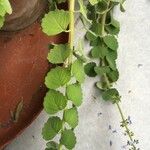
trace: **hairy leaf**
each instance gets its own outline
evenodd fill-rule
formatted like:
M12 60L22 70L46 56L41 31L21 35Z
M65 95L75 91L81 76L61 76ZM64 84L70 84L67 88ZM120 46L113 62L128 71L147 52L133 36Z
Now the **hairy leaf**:
M91 53L93 58L102 58L102 59L107 55L108 51L107 47L102 45L103 46L96 46L91 49Z
M84 68L83 63L81 60L76 60L72 65L71 72L72 70L72 73L78 82L83 83L85 78Z
M64 145L67 149L73 149L75 146L76 142L76 138L74 132L71 130L67 130L63 131L61 136L60 143Z
M83 97L81 85L77 83L69 85L68 84L66 91L68 99L70 99L73 103L74 105L79 106L81 105Z
M70 81L71 77L71 73L69 69L67 68L59 67L59 66L53 69L51 69L51 70L47 75L45 79L45 83L48 88L51 89L55 89L60 87L64 85L68 82Z
M95 72L99 75L103 75L103 74L111 72L110 71L110 70L109 66L102 66L100 67L96 67L94 68Z
M75 128L78 124L78 115L77 108L74 107L74 108L69 109L65 110L64 117L65 122L66 122L72 127L70 128Z
M48 55L48 58L49 62L53 63L54 64L59 64L64 62L70 54L70 49L68 44L58 44L60 45L55 45L53 49L51 50L50 51Z
M117 40L114 36L110 35L108 35L103 38L103 39L106 45L111 49L116 51L118 48L118 44Z
M94 69L95 66L96 68L96 63L95 62L91 62L89 63L84 66L84 70L87 76L88 75L90 77L95 77L97 75Z
M112 101L110 102L115 103L119 101L120 101L120 99L119 92L114 88L112 89L110 89L103 92L102 95L103 99L107 101Z
M58 34L62 32L66 31L67 28L69 24L70 20L69 16L69 12L68 11L60 10L54 10L56 11L51 11L47 14L45 16L42 20L42 26L43 32L50 36Z
M54 114L61 110L62 110L66 107L67 103L67 99L63 94L58 91L53 90L49 90L46 95L44 99L44 110L49 114Z
M46 140L50 140L54 138L60 130L62 127L62 122L60 118L58 117L52 117L50 118L49 118L47 122L45 124L42 130L42 134L44 139ZM49 143L48 146L48 148L50 148L50 144L51 144L53 143Z

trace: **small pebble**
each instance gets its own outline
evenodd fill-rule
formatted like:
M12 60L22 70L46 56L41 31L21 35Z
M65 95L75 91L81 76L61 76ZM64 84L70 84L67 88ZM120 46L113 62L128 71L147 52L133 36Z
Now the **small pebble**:
M111 139L109 144L110 146L111 147L113 143L112 143Z
M142 64L138 64L138 68L142 67L144 65Z
M97 114L98 117L102 115L101 111L100 113Z

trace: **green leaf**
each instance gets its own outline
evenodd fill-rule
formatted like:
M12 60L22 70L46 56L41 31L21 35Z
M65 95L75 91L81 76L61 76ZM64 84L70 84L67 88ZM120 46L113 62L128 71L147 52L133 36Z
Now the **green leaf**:
M59 66L53 69L51 69L51 70L47 75L45 79L45 85L50 89L55 89L60 87L64 85L68 82L70 81L71 77L71 73L69 69L67 68L59 67Z
M111 49L115 51L118 49L118 44L117 40L114 36L110 35L108 35L103 38L103 39L106 45Z
M5 16L6 12L6 11L2 4L0 2L0 16L3 17Z
M49 62L53 63L54 64L59 64L64 62L70 54L70 49L68 44L58 44L60 45L55 45L53 49L51 50L50 51L48 55L48 58Z
M46 144L47 148L47 150L58 150L59 145L57 145L59 144L53 141L51 141Z
M72 70L72 73L78 82L83 83L85 78L84 67L82 61L78 60L76 60L72 65L71 72Z
M75 128L78 124L78 115L77 108L70 108L72 109L65 110L64 117L65 122L67 122L70 126L71 128Z
M102 45L103 46L96 46L91 49L91 54L93 58L102 58L102 59L107 55L108 51L107 47Z
M107 75L108 76L110 81L112 82L116 82L117 81L119 77L119 73L118 70L112 71L114 70L110 71Z
M100 83L100 81L96 83L96 87L100 89L101 90L107 90L108 88L106 82L102 82L102 80Z
M49 90L46 95L44 99L44 110L49 114L54 114L61 110L62 110L66 107L67 103L67 99L63 94L58 91L53 90Z
M67 28L69 24L70 20L69 16L69 12L67 11L61 10L57 10L55 11L51 11L47 14L45 16L42 20L42 24L43 32L50 36L58 34L62 32L66 31Z
M109 66L100 66L102 67L98 66L100 67L95 67L94 69L97 74L98 75L102 75L106 73L109 73L110 71L110 70Z
M69 85L68 84L66 91L68 99L70 99L73 103L74 105L79 106L81 105L83 97L81 85L77 83Z
M84 68L85 74L89 76L90 77L95 77L97 75L94 69L95 66L96 68L96 63L95 62L91 62L87 64L84 66Z
M115 58L112 58L109 54L108 56L107 54L106 59L111 69L115 71L116 69L116 63L114 59Z
M110 23L105 25L105 28L109 34L117 35L119 33L120 29L120 23L111 16L111 22Z
M58 133L61 129L62 127L62 122L60 118L58 117L53 117L49 118L47 122L45 124L42 130L42 134L44 139L46 140L50 140L54 138ZM50 147L49 148L50 143L49 142L48 147L49 149Z
M66 147L68 149L73 149L75 146L76 142L76 138L74 132L71 130L67 130L63 131L61 136L60 143Z
M92 33L88 31L85 36L87 40L92 41L96 40L97 37L92 34ZM92 32L93 32L93 31L92 30Z
M102 14L106 12L108 8L108 5L106 1L101 1L99 2L98 2L96 6L95 5L96 11L97 13Z
M102 96L105 101L111 101L112 103L116 103L120 101L120 99L119 92L114 88L112 89L107 90L102 93Z
M102 34L102 25L100 23L94 22L93 22L90 30L94 32L97 36L101 36Z
M87 18L87 10L85 4L83 2L85 1L81 0L78 0L78 1L80 8L80 12L88 22L92 22Z
M12 10L9 0L0 0L0 3L4 8L7 13L10 14L12 13Z

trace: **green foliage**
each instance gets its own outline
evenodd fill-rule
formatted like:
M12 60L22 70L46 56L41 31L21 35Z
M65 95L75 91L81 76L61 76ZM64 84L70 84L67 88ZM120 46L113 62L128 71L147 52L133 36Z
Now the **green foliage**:
M96 87L101 91L102 91L102 97L105 101L109 101L117 105L122 121L122 122L121 126L125 128L125 132L127 136L128 134L129 140L127 140L131 143L129 149L137 149L133 138L133 134L130 130L128 126L128 122L125 118L121 108L119 104L120 100L121 97L119 93L116 89L112 87L113 85L112 83L117 81L119 77L119 74L116 63L118 46L117 36L120 30L120 25L118 21L113 18L113 10L116 5L120 5L120 10L124 12L123 4L125 0L89 0L88 9L87 8L88 12L87 11L88 17L91 21L92 19L92 24L88 30L87 29L86 38L92 47L91 52L91 54L92 58L96 58L100 61L99 65L94 67L94 69L93 70L94 63L93 65L87 64L87 68L84 72L92 74L91 72L95 73L102 79L96 83Z
M85 78L84 68L83 63L81 60L76 60L72 65L71 72L72 70L72 73L75 77L78 82L83 83Z
M78 115L77 108L74 107L74 108L69 109L65 110L64 114L64 118L65 122L67 122L70 126L71 128L75 128L78 124Z
M45 78L45 84L49 90L48 91L44 99L44 109L48 114L52 115L57 113L61 114L61 118L53 116L49 118L49 120L45 124L42 133L44 139L50 141L46 144L46 150L62 150L64 146L68 149L74 149L76 142L76 138L73 130L78 124L78 115L77 106L80 106L83 98L81 84L84 80L85 76L83 64L85 61L85 57L82 50L80 50L84 48L81 45L78 50L73 46L74 36L74 22L75 18L74 13L75 0L69 1L69 11L61 10L57 9L57 5L67 0L50 0L50 13L46 14L42 20L42 26L43 32L50 36L56 35L62 32L69 32L69 39L68 43L64 44L56 44L50 45L50 51L47 58L50 63L57 65L61 65L62 66L57 66L48 72ZM82 0L79 0L80 8L80 13L88 20L86 17L86 12L85 7ZM50 140L60 134L60 138L59 143L54 142ZM62 94L60 91L60 90L64 92ZM73 62L74 57L75 61Z
M67 98L61 93L58 91L53 90L49 90L46 95L44 99L44 108L46 112L50 114L54 114L61 110L63 110L66 106L67 102Z
M102 75L110 72L110 67L108 66L98 66L100 67L95 67L94 69L97 74L98 75Z
M114 36L110 35L108 35L103 38L105 44L111 49L116 51L118 48L118 44L117 40Z
M60 141L61 145L62 143L68 150L69 148L69 150L74 148L76 143L76 138L74 132L71 130L64 130L62 133Z
M69 57L70 53L70 48L68 44L58 44L60 45L55 45L53 49L51 49L48 55L48 58L49 62L53 63L54 64L58 64L62 63Z
M106 56L108 52L108 48L106 46L102 45L98 46L96 46L91 49L91 54L93 58L102 58L102 59Z
M7 13L10 14L12 13L12 10L9 0L0 0L0 28L4 25L5 17L5 16Z
M103 99L106 101L111 101L113 103L118 103L120 100L119 92L115 89L113 88L114 89L109 89L103 92L102 95Z
M81 105L83 97L81 86L80 84L76 83L74 84L68 85L66 91L66 92L68 99L72 101L74 105L79 106Z
M97 75L94 69L96 67L96 63L95 62L91 62L89 63L84 66L84 70L87 76L88 75L90 77L95 77Z
M45 124L42 130L42 134L44 139L46 140L50 140L54 138L61 129L62 127L62 122L60 118L58 117L50 117L46 123ZM47 145L49 149L51 144L52 146L52 143L48 143L50 144L47 144ZM54 146L54 143L53 144Z
M71 73L69 68L65 68L61 67L57 66L59 67L53 68L55 69L51 69L51 70L47 75L45 79L45 83L48 88L51 89L55 89L65 85L66 83L70 81L71 77Z
M56 11L52 11L45 15L43 19L42 20L42 24L43 32L50 36L58 34L62 32L66 31L66 30L68 26L70 21L69 17L69 13L68 11L60 10L54 10Z
M108 3L105 1L99 1L95 7L96 10L98 14L103 14L107 11Z
M58 150L59 145L57 145L59 144L53 141L50 142L49 142L45 145L47 146L46 150Z

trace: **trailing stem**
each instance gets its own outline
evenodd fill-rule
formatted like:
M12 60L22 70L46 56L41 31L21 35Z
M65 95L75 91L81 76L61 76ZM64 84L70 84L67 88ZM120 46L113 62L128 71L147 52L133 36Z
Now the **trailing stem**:
M46 150L49 150L49 148L53 147L56 149L61 150L65 147L67 149L74 149L76 142L76 138L74 130L78 124L78 108L82 103L83 96L82 91L81 85L84 81L85 76L84 71L83 62L75 56L73 56L74 52L74 34L75 30L74 26L75 22L74 14L75 0L68 0L69 10L64 10L60 9L60 10L56 7L52 7L52 11L45 15L42 21L43 32L50 36L56 35L62 32L69 32L69 38L68 43L62 44L55 44L50 47L52 47L48 55L49 62L56 65L56 67L50 70L47 75L45 79L45 84L49 90L46 95L44 101L44 108L47 113L53 115L57 113L57 112L61 112L62 118L58 116L50 116L49 120L46 122L42 131L43 138L48 141ZM55 136L60 135L60 138L59 142L52 141ZM54 0L52 5L56 6L56 1ZM60 86L63 90L64 92L60 91ZM57 1L59 5L62 2ZM60 64L64 64L61 67ZM55 22L54 20L50 18L54 18ZM68 28L69 25L69 30Z
M121 123L122 123L121 126L125 128L125 132L128 136L130 140L131 143L130 143L134 150L136 150L136 146L134 145L133 132L131 131L130 130L128 126L128 122L126 118L125 120L125 117L119 103L119 101L118 101L115 103L117 107L122 120ZM106 35L105 28L106 19L108 11L106 11L102 16L101 22L102 28L101 26L102 30L101 33L103 34L100 36L104 37ZM107 88L110 89L111 89L111 83L110 83L106 73L104 73L103 76L105 81L107 85ZM102 66L104 63L104 67L106 65L105 63L105 59L102 59L101 62ZM108 3L108 9L109 11L110 0Z

